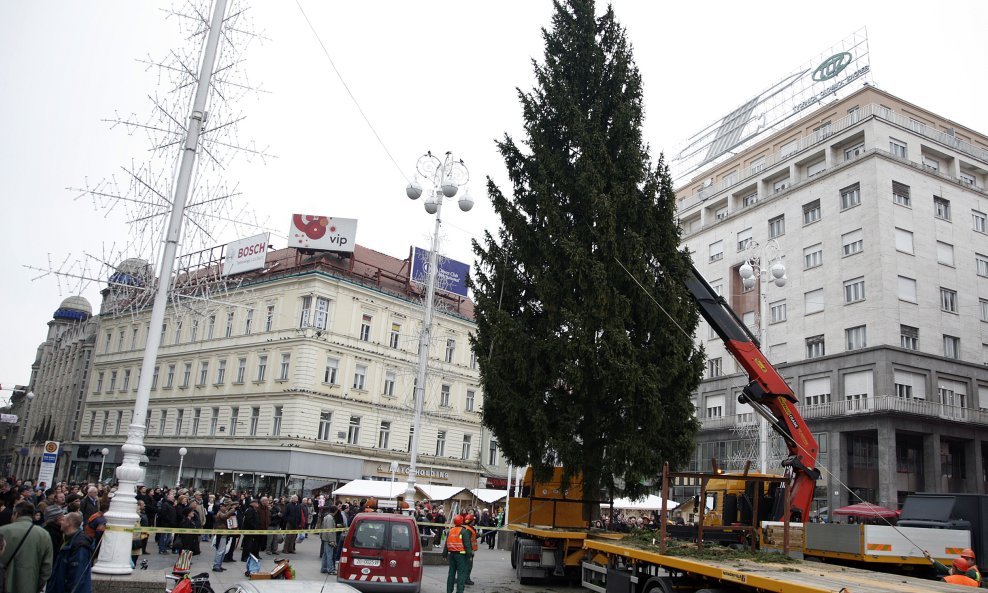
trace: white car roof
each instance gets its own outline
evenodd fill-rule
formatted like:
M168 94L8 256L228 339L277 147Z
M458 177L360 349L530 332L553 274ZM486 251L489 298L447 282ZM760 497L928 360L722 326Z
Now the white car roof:
M225 593L359 593L358 590L349 585L332 581L296 580L258 580L256 581L242 581L224 590Z

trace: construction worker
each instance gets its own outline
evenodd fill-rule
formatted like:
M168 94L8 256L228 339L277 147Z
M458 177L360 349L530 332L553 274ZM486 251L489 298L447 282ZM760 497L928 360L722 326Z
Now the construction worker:
M467 581L469 567L472 563L473 551L473 543L470 531L463 527L463 515L455 515L453 519L453 525L448 534L442 556L449 559L449 569L447 581L447 593L453 593L454 582L456 586L456 593L463 593Z
M938 575L940 575L944 581L954 584L975 587L980 587L982 582L982 578L979 570L976 564L976 559L973 550L969 548L961 552L960 556L953 561L950 568L932 558L928 552L924 551L926 558L931 561Z
M464 525L470 532L472 548L475 555L479 547L478 533L475 527L476 521L476 516L472 513L467 513L464 518ZM466 585L471 585L476 584L471 580L471 576L473 565L474 555L470 555L469 562L467 568L467 572Z

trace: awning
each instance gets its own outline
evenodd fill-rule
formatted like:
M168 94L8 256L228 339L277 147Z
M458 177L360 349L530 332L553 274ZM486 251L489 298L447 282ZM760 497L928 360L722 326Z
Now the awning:
M503 489L489 489L478 488L469 490L475 497L484 502L490 504L504 499L507 495L507 491Z
M613 500L613 508L625 510L661 510L662 506L662 501L661 497L654 495L648 495L642 499L634 500L623 498ZM667 510L675 509L680 505L673 500L667 500ZM609 506L604 502L601 506Z
M460 487L429 484L418 485L417 483L416 488L423 496L426 500L448 500L463 492L467 488Z
M362 498L392 499L404 494L407 488L407 482L393 482L373 480L354 480L333 491L333 496L344 496Z

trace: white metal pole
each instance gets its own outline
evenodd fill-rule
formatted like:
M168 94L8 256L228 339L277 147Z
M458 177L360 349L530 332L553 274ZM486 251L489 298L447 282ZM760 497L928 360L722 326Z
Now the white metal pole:
M157 332L163 323L173 268L180 238L185 206L189 191L200 135L205 117L205 108L227 1L216 0L211 21L186 138L182 148L182 156L158 276L158 284L152 309L147 342L142 362L138 391L126 442L122 446L123 460L116 470L118 489L105 516L110 527L131 528L138 522L136 495L136 485L144 478L144 470L139 463L144 452L145 420L150 397L151 382L159 347ZM102 538L98 559L91 570L100 574L131 574L133 570L130 559L132 536L131 532L108 529Z
M414 419L406 495L406 499L410 504L414 499L417 474L417 457L421 432L421 419L424 401L428 359L431 341L431 334L434 305L435 285L438 272L438 244L441 225L441 212L443 196L438 187L433 189L437 204L434 230L429 258L423 325L420 335L418 365L416 378ZM440 179L446 178L443 174Z
M769 279L767 270L761 270L759 276L760 281L759 285L760 291L760 335L761 347L766 353L769 347L767 342L768 330L768 318L767 320L768 306L766 290ZM763 474L768 473L769 433L769 429L768 420L763 416L759 415L759 444L760 470Z
M176 481L176 488L179 488L181 485L181 476L183 468L184 460L184 455L180 455L180 464L178 470Z

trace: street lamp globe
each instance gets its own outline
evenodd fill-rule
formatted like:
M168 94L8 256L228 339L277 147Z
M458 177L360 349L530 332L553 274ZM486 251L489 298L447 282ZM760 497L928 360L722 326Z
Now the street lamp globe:
M27 400L30 401L34 399L35 397L35 395L33 391L29 391L26 395Z
M754 270L752 265L747 261L739 267L739 274L742 280L746 280L753 279L754 275Z
M183 447L178 450L180 456L184 457L188 452L187 448Z
M451 198L455 196L458 190L458 184L455 179L451 177L447 177L444 181L441 187L441 190L444 196L448 198Z
M425 199L424 206L425 210L430 214L434 214L438 211L438 207L439 203L434 195L431 195Z
M101 451L102 456L106 457L109 453L109 449L107 448L103 448Z
M423 190L421 184L415 181L411 181L406 188L406 196L412 200L416 200L420 198Z
M474 200L467 189L458 201L458 205L461 210L462 211L466 212L471 210L474 204Z

